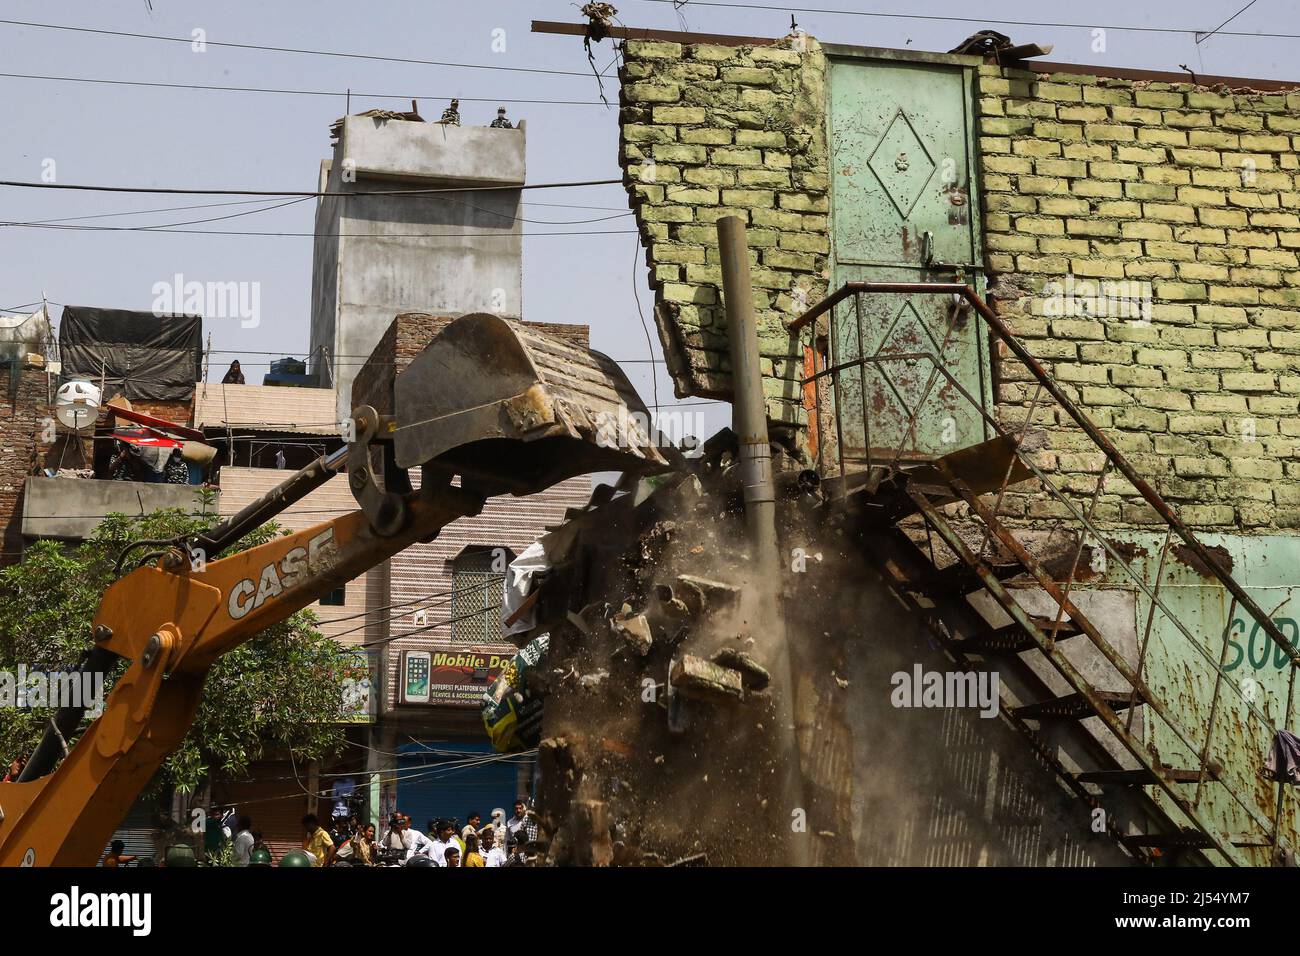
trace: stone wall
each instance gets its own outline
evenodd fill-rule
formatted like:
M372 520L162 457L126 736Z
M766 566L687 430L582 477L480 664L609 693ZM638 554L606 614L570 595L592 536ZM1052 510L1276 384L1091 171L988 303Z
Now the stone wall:
M1066 74L1042 75L987 66L980 68L978 110L987 262L994 305L1053 377L1191 524L1264 530L1300 526L1300 183L1300 93L1262 93ZM1086 438L1050 403L1036 412L1038 462L1072 490L1090 494L1103 460ZM1034 387L1021 363L998 356L994 364L997 412L1009 425L1023 422ZM1110 477L1096 513L1107 522L1139 525L1155 518L1124 481ZM1056 516L1058 503L1028 496L1007 501L1009 513L1038 518Z
M769 418L802 425L807 419L799 400L802 357L783 324L826 293L830 244L827 154L825 136L825 58L815 40L795 36L768 46L732 46L627 40L621 70L620 159L644 246L655 298L655 315L677 396L729 397L731 390L715 220L733 214L747 223Z

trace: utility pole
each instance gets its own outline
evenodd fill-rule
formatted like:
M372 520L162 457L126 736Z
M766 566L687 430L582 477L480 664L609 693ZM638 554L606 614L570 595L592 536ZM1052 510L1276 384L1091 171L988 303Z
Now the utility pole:
M782 568L775 522L776 506L760 354L745 224L739 217L729 216L717 220L720 257L732 376L733 431L737 434L747 536L751 549L757 620L766 632L756 643L770 654L771 692L777 718L781 764L779 796L787 824L787 861L794 866L808 865L810 832L804 803L790 654L781 604ZM796 831L796 819L804 824Z

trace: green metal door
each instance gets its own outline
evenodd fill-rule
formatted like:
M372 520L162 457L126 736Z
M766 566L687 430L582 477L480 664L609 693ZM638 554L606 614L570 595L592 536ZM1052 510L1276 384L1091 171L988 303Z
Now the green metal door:
M915 61L832 56L830 68L829 144L832 175L832 230L835 288L847 281L947 282L959 279L983 290L970 103L972 68L953 57ZM863 296L856 308L850 298L837 311L831 361L838 363L871 357L874 361L841 374L836 399L846 460L926 459L978 443L988 437L981 411L987 404L987 345L980 318L972 311L955 311L953 297L919 293ZM934 372L934 363L924 358L890 358L924 353L939 359L961 388Z

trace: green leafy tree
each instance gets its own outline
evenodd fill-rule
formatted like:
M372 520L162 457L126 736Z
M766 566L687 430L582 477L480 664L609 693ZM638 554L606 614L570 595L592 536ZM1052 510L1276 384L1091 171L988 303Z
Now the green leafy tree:
M318 618L306 609L266 629L216 662L209 674L201 704L189 734L156 775L149 790L178 789L192 793L205 779L240 776L270 747L289 748L297 761L326 759L340 751L345 737L338 721L347 681L366 677L364 659L317 631ZM0 571L0 669L15 672L21 662L30 671L66 671L75 667L91 644L91 623L105 589L115 578L114 566L118 553L131 541L193 534L213 526L215 516L190 514L180 509L162 509L144 516L109 515L86 541L72 550L54 541L40 541L28 548L22 561ZM0 721L0 758L5 762L32 753L52 712L46 708L8 710ZM268 541L281 530L271 523L246 536L228 554ZM106 693L120 669L106 680Z

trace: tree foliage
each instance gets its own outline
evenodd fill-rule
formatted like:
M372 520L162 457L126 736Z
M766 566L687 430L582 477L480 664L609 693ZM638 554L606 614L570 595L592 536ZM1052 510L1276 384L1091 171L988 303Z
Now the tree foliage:
M315 629L319 619L305 609L268 628L215 662L193 725L179 749L167 759L149 789L174 788L193 792L206 778L239 777L270 749L289 748L298 760L326 759L340 750L345 737L338 720L347 680L365 677L365 661ZM162 509L144 516L109 515L85 542L71 550L56 541L39 541L28 548L21 562L0 571L0 669L15 673L21 663L30 671L58 672L73 669L91 645L91 623L105 589L115 578L114 564L121 549L133 540L170 538L204 531L215 522L214 516L189 514L180 509ZM12 758L31 754L52 712L48 709L6 710L0 722L0 758L6 767ZM263 544L280 531L268 524L244 538L231 552Z

